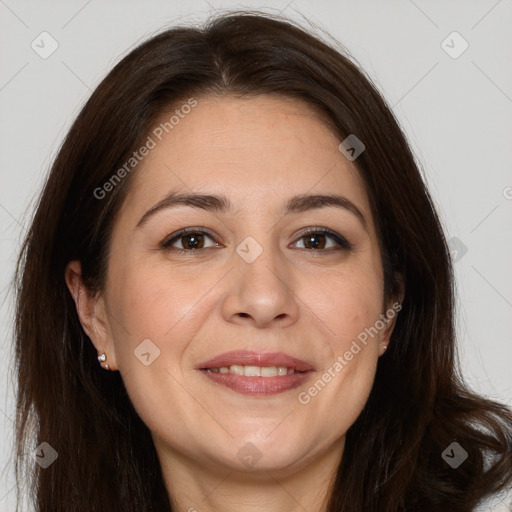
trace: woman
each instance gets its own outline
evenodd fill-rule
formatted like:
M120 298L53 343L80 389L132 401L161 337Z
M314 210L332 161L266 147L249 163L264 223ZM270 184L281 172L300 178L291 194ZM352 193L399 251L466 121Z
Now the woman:
M18 476L27 469L37 511L299 510L318 511L466 511L512 483L512 413L508 408L470 392L458 372L454 349L452 267L439 220L404 136L388 107L367 78L347 57L287 21L253 13L234 13L213 19L204 29L174 27L152 38L128 54L98 86L72 126L53 165L19 261L17 317L18 425Z

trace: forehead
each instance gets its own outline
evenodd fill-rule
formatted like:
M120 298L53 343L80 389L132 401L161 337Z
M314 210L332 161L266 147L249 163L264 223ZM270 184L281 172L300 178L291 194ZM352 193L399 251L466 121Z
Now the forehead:
M313 107L302 101L273 95L264 95L248 98L238 98L230 96L197 98L194 108L181 110L179 103L159 117L148 134L156 144L138 166L127 200L132 203L149 206L171 190L203 192L227 196L238 210L259 205L268 209L272 203L279 207L291 196L308 193L339 193L348 197L369 215L369 206L363 182L354 163L347 160L338 149L341 140L328 123ZM173 123L168 122L173 115Z

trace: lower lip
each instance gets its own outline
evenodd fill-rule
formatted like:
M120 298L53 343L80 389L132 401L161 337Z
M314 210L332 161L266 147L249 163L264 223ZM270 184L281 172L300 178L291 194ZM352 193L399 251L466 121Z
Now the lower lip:
M313 371L299 372L287 375L271 377L250 377L229 373L212 372L201 370L204 375L216 383L228 387L237 392L245 395L254 396L269 396L278 394L298 387L312 376Z

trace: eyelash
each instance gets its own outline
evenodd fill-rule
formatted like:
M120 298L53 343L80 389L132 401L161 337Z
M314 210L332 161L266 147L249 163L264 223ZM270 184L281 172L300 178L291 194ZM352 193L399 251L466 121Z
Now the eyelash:
M299 250L311 252L329 252L341 250L352 250L353 248L352 244L343 236L326 228L318 227L316 228L312 228L301 234L297 241L298 241L305 237L317 234L322 234L326 235L335 241L338 246L337 248L319 249L300 248ZM180 254L186 253L189 254L196 252L200 252L206 249L211 249L216 247L208 247L196 249L183 249L171 247L173 243L188 234L197 234L206 235L214 241L213 235L201 228L192 228L185 228L176 233L169 235L160 245L160 249L171 251Z

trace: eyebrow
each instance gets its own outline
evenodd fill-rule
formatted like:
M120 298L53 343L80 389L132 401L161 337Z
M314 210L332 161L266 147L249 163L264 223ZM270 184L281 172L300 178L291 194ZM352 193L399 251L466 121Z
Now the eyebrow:
M226 213L234 210L233 206L227 197L214 195L194 193L182 193L170 192L167 196L160 201L145 212L138 222L136 228L140 227L159 211L179 206L186 206L213 212ZM293 213L300 213L311 210L329 207L335 207L344 209L355 215L367 230L367 225L366 220L360 209L351 201L344 196L332 194L303 194L291 198L282 209L282 214L287 215Z

